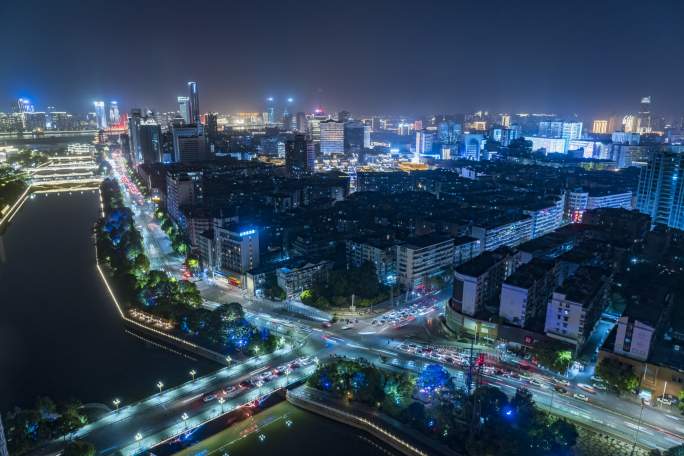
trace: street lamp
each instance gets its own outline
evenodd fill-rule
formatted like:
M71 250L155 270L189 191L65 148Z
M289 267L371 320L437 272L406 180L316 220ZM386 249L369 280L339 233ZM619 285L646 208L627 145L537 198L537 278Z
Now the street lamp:
M224 411L223 404L225 403L225 399L222 397L218 399L218 401L221 406L221 413L225 412Z
M142 434L139 432L135 434L135 439L137 443L138 441L138 446L140 449L141 443L141 442L143 438Z
M194 383L195 377L197 372L193 369L189 371L189 375L193 378L192 379Z
M644 407L645 405L645 401L642 397L641 400L641 408L639 418L639 420L637 424L637 428L635 433L635 437L631 453L629 454L632 456L634 455L638 439L639 432L641 425Z
M164 386L163 382L162 381L158 381L156 385L159 390L160 395Z
M184 422L184 427L187 428L187 420L189 417L187 413L185 411L181 416L181 417Z
M116 411L118 411L120 403L121 403L120 399L116 398L112 401L112 402L116 409Z

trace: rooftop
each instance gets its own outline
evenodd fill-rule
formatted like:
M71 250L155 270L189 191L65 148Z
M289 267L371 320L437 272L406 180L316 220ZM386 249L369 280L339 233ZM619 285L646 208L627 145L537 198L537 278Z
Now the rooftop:
M429 234L420 236L407 239L404 245L408 248L415 249L419 249L424 248L443 243L447 241L453 241L452 237L446 235L434 234Z
M499 249L492 251L486 251L467 262L457 267L455 271L463 275L474 277L480 276L502 261L506 259L511 251L510 249L505 248L503 249Z
M583 304L589 304L606 282L608 272L603 268L591 266L580 266L572 277L565 281L565 283L556 289L556 292L565 294L567 300Z
M553 270L555 263L551 261L544 260L537 258L533 258L531 261L523 265L514 272L505 282L507 284L522 288L529 288L538 280Z

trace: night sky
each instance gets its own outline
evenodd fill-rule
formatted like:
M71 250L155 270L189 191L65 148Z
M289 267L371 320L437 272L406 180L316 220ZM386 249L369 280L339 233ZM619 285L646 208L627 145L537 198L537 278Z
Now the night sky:
M175 96L185 94L185 81L199 81L201 111L263 110L262 100L271 95L282 100L293 95L297 110L311 110L317 103L331 112L344 108L354 113L421 114L476 110L550 112L598 116L637 110L640 96L652 94L655 111L674 116L684 112L684 69L684 0L473 1L443 0L258 1L92 0L70 1L0 0L0 43L0 111L8 111L11 100L27 95L42 111L49 105L77 112L92 110L93 99L117 99L125 110L141 105L158 110L176 109Z

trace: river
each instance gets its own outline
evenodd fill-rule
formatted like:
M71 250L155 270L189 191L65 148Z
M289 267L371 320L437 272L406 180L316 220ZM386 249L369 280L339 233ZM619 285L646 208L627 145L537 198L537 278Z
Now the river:
M219 367L203 359L195 361L144 341L126 331L95 268L95 257L91 228L99 214L99 198L97 192L68 194L39 194L28 200L1 238L0 255L0 411L6 411L15 406L31 406L38 395L45 395L57 400L76 398L85 403L93 402L108 403L117 396L124 404L155 392L157 379L170 386L189 380L189 370L194 369L201 375Z

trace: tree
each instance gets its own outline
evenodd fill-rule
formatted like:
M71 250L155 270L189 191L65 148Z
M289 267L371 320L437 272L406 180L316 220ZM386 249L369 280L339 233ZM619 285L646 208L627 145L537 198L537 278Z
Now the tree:
M634 373L631 365L621 363L617 360L612 358L605 358L600 361L596 367L596 372L600 377L604 379L607 384L613 388L620 394L629 392L630 393L635 393L639 385L639 379Z
M271 272L271 273L266 274L264 286L263 290L266 297L275 300L284 300L287 296L285 290L280 287L278 283L276 274Z
M443 388L450 388L452 384L450 375L440 364L428 364L423 370L417 380L417 385L423 390L430 392Z
M71 441L66 445L62 454L64 456L93 456L97 453L95 447L92 443L80 440L75 441Z
M570 348L565 344L558 342L545 342L543 343L535 343L530 349L531 354L533 355L537 363L547 368L560 372L564 372L569 368L573 361L573 354Z

